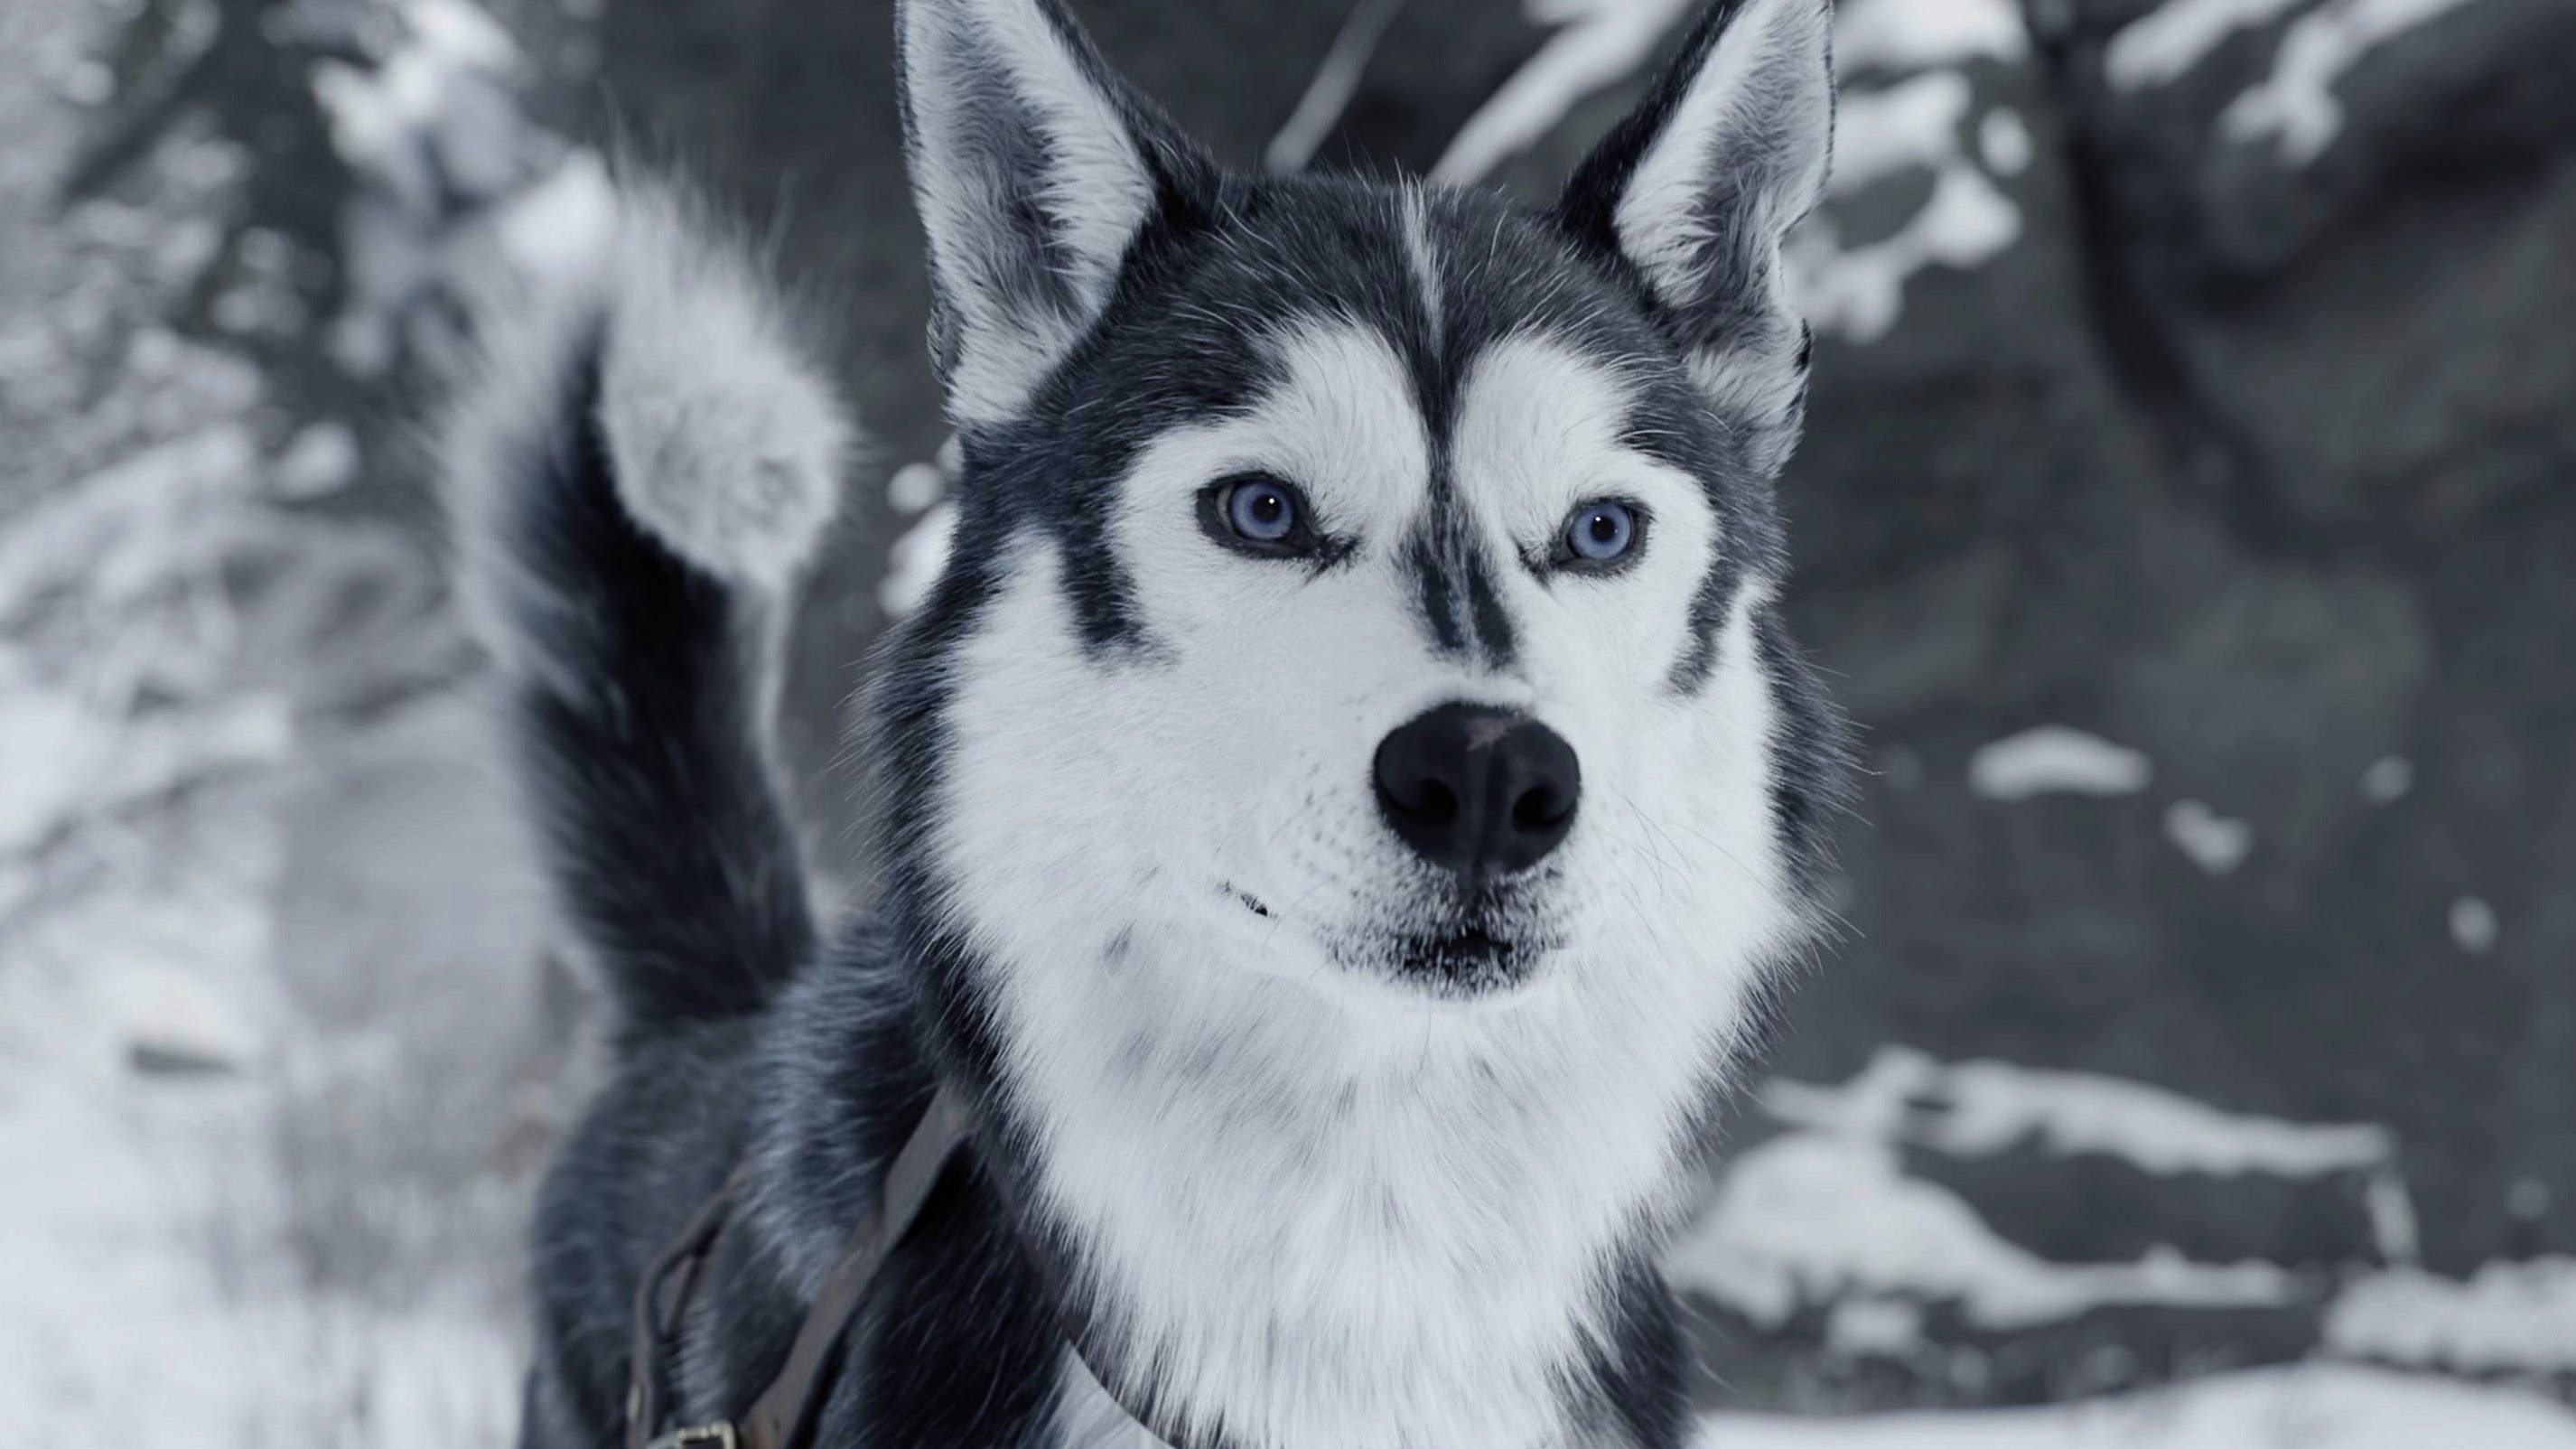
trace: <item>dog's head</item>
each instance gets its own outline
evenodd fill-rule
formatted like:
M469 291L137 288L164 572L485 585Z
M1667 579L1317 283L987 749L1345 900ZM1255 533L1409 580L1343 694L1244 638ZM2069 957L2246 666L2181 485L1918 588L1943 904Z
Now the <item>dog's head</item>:
M968 459L955 552L942 582L895 647L896 813L924 914L1003 962L1122 953L1149 939L1199 953L1207 972L1284 976L1353 1001L1494 1000L1615 980L1641 1004L1694 977L1730 996L1805 925L1837 727L1778 626L1782 540L1771 487L1801 427L1808 344L1781 291L1780 240L1823 192L1832 124L1826 0L1721 0L1691 27L1678 60L1545 209L1485 192L1330 177L1251 178L1225 171L1108 71L1056 0L906 0L900 20L907 134L934 282L933 350Z

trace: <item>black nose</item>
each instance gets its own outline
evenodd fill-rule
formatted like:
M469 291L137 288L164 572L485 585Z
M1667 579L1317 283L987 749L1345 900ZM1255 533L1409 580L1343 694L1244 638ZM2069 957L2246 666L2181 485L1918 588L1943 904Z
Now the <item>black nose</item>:
M1387 735L1376 752L1374 770L1379 805L1392 828L1420 855L1475 890L1538 863L1564 839L1572 824L1580 791L1580 769L1574 750L1560 735L1525 715L1453 702L1430 711Z

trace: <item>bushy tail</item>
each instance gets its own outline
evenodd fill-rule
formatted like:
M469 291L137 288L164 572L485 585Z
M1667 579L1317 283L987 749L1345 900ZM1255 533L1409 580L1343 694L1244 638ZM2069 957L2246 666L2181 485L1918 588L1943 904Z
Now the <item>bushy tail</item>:
M558 897L632 1039L757 1009L814 951L816 930L800 836L784 802L771 740L783 634L796 585L833 517L849 428L741 249L711 233L670 193L642 189L622 195L614 239L592 277L491 328L487 364L462 394L444 437L464 600L505 679L508 729Z

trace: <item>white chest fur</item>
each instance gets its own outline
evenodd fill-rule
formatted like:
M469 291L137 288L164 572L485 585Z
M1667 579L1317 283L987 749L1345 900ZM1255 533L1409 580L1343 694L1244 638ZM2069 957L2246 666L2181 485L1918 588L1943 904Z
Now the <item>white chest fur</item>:
M1567 1443L1565 1388L1599 1322L1611 1252L1665 1204L1686 1097L1713 1045L1677 1022L1614 1031L1577 993L1556 991L1473 1013L1387 1006L1384 1019L1355 1027L1349 1005L1299 984L1170 956L1132 940L1119 967L1062 992L1023 979L1012 1052L1022 1108L1041 1126L1043 1190L1073 1237L1122 1363L1151 1365L1156 1391L1181 1412L1260 1449L1409 1449L1440 1444L1530 1449Z

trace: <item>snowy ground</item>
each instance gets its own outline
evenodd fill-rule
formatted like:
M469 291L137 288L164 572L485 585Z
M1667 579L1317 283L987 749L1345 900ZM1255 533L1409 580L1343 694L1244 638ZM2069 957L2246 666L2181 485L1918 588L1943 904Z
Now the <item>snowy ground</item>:
M98 1449L506 1443L518 1357L517 1237L530 1181L568 1102L579 1094L561 1037L569 1007L542 969L547 936L483 745L469 657L415 530L346 504L400 486L402 454L350 419L289 414L234 340L309 323L353 380L380 377L452 345L452 293L564 264L596 221L596 168L517 123L508 98L525 61L507 34L463 0L420 0L309 78L359 178L344 223L350 291L338 317L299 319L279 282L305 262L291 242L237 223L243 177L253 160L200 128L180 126L116 187L57 213L53 191L119 80L98 58L126 6L0 0L0 1404ZM2576 1374L2576 1263L2495 1264L2466 1282L2411 1264L2412 1227L2395 1143L2371 1124L2298 1124L2251 1118L2140 1084L1890 1049L1842 1084L1774 1083L1762 1094L1769 1134L1736 1155L1672 1273L1698 1300L1747 1324L1825 1322L1819 1353L1885 1361L1949 1354L1925 1326L1947 1313L1992 1331L2037 1332L2124 1305L2227 1309L2325 1293L2317 1360L2070 1406L1799 1419L1720 1413L1706 1427L1715 1449L2576 1449L2576 1417L2541 1389ZM2371 1219L2372 1256L2324 1288L2280 1265L2156 1252L2130 1262L2052 1262L1907 1165L1925 1152L1954 1160L2034 1149L2052 1161L2110 1157L2148 1173L2350 1181ZM1957 128L1956 67L2026 48L2009 5L1850 0L1845 47L1881 71L1885 88L1854 104L1846 149L1935 169L1990 214L1978 237L1933 226L1921 255L1842 265L1857 330L1891 316L1907 270L1999 244L1985 174L2014 170L2010 129L1987 117L1977 158L1946 144L1906 150L1908 115ZM1617 79L1682 11L1670 0L1533 5L1566 29L1461 137L1445 168L1487 169L1586 92ZM2123 747L2061 728L2001 740L1972 768L1996 802L2149 788L2151 764ZM919 520L883 587L899 613L936 572L951 516L932 463L899 471L893 491ZM2135 84L2161 81L2203 43L2209 0L2171 5L2125 52ZM2173 837L2196 861L2242 857L2222 816L2183 811ZM2403 761L2385 761L2363 788L2383 799L2406 789ZM308 2L296 25L391 12ZM2316 7L2371 37L2379 10ZM210 293L213 332L172 320Z

